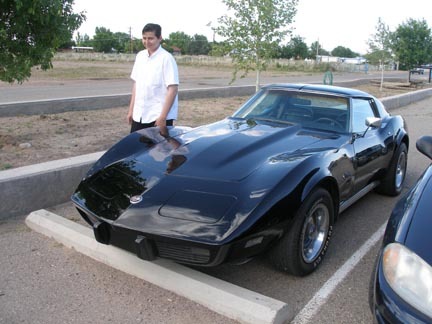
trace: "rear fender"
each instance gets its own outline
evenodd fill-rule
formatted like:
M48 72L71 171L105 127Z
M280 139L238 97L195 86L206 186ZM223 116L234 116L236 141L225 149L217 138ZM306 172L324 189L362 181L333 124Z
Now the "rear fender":
M406 144L408 150L409 146L409 140L406 122L405 121L402 116L390 116L392 117L387 117L390 124L389 126L392 128L393 134L395 134L395 138L396 144L399 147L402 142Z
M390 158L389 162L390 164L393 160L395 155L398 150L399 147L403 142L406 146L408 151L409 149L409 137L407 132L406 123L402 117L400 116L390 116L392 117L388 117L388 121L389 125L387 127L391 128L388 130L394 134L394 144L391 160Z

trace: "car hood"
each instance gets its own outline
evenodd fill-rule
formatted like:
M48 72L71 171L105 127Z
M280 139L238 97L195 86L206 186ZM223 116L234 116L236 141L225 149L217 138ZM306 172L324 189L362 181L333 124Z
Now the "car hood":
M334 140L337 135L306 131L296 124L290 124L287 128L287 124L261 123L250 121L227 119L218 123L196 128L173 139L181 145L175 149L166 141L162 141L150 149L141 152L133 156L133 160L159 172L170 173L176 176L198 178L221 181L240 181L248 176L264 163L282 154L285 158L303 154L305 149L316 147L317 142ZM324 145L318 145L320 151ZM175 165L170 167L173 160Z
M432 191L432 165L427 170L423 175L414 189L407 204L409 212L404 215L410 216L409 222L402 222L402 225L399 231L397 241L402 241L407 247L418 255L431 265L432 265L432 255L430 247L432 246L432 239L431 235L432 223L432 215L430 211L430 198Z

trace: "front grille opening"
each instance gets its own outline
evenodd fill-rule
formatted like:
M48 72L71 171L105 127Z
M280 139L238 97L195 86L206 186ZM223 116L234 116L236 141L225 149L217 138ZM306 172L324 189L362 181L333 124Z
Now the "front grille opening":
M209 263L210 259L210 250L196 247L186 246L181 246L168 243L164 242L156 242L158 253L160 257L172 259L181 262L185 262L195 264L204 264Z

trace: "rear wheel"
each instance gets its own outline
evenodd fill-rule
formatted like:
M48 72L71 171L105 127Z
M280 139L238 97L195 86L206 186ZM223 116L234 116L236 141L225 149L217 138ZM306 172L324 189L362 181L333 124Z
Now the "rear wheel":
M334 215L334 208L332 199L328 191L322 188L318 188L311 193L296 212L294 223L277 244L270 252L270 259L273 265L278 269L297 276L304 276L314 271L321 263L325 254L330 240Z
M400 194L403 188L406 173L407 163L407 147L405 143L401 143L397 150L395 155L392 160L385 176L381 184L377 188L377 192L391 196L396 196Z

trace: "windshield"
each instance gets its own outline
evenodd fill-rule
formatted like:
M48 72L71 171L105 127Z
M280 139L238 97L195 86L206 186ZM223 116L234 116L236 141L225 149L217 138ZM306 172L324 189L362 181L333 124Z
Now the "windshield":
M259 92L243 105L232 117L237 118L263 120L292 124L301 124L303 127L335 132L347 132L349 128L349 98L318 93L307 93L299 91L276 89L266 89Z

